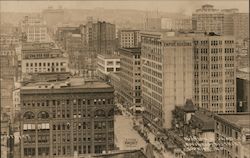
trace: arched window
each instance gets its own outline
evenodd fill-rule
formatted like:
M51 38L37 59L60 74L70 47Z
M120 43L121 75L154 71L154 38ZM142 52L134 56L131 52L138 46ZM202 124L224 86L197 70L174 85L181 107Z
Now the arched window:
M108 112L108 116L114 116L114 109L112 109Z
M105 115L106 115L104 110L98 109L100 110L96 110L95 113L95 117L105 117Z
M26 119L34 119L35 116L33 112L27 111L29 112L24 113L23 118Z
M42 111L38 113L38 118L41 119L45 119L49 118L49 116L48 112Z

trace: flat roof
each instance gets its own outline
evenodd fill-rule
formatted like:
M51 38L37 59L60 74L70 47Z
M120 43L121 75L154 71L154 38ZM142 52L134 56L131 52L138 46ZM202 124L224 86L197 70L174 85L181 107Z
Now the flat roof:
M231 124L232 124L237 127L242 128L250 128L250 114L248 111L247 113L243 113L231 114L220 114L216 116L220 118L221 118L225 121Z
M141 48L137 47L139 48L120 48L120 50L121 50L132 53L140 53L141 52Z
M97 57L104 59L120 59L120 56L118 54L106 55L108 54L102 55L103 54L98 54Z
M89 88L93 89L98 88L110 88L112 87L105 82L94 80L85 80L84 78L76 77L72 77L74 78L70 78L63 81L54 81L48 82L44 81L38 82L28 83L22 87L21 86L21 90L27 90L32 89L30 90L39 89L72 89L76 88L77 89L82 88L80 89Z

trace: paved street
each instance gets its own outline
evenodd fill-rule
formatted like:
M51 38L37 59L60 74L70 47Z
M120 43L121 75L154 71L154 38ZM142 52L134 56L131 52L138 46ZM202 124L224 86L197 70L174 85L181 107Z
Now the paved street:
M136 149L145 148L146 144L146 143L143 139L133 128L133 123L131 118L127 116L121 115L116 115L115 118L115 140L116 144L120 149L121 150L129 150ZM135 140L136 143L135 144L130 146L125 144L126 139L129 140Z
M127 150L144 148L146 147L146 143L143 138L139 135L137 131L133 129L133 116L128 112L126 110L121 104L118 104L118 108L122 110L123 115L116 115L115 118L115 130L116 140L116 144L120 149L121 150ZM160 152L156 150L153 152L156 158L174 158L174 155L170 152L166 150L165 149L162 143L155 141L155 136L153 133L149 132L148 131L148 136L150 143L157 147L158 149L162 149ZM136 146L128 147L130 146L126 145L125 144L126 139L132 139L137 140L137 142Z

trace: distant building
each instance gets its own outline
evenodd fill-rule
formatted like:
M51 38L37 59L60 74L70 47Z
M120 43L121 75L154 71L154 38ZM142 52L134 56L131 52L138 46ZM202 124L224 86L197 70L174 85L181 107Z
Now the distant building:
M235 42L234 38L230 36L212 36L207 36L194 38L194 75L193 81L194 89L194 95L193 100L195 105L217 113L231 113L236 112L236 63Z
M250 141L250 126L249 113L241 113L237 114L225 114L217 115L214 117L215 121L215 135L216 143L221 145L221 147L216 151L215 158L225 158L230 157L237 158L235 157L242 158L249 158L250 152L249 153Z
M66 41L68 33L69 34L79 34L81 33L79 27L58 27L56 33L56 40L59 44L62 49L66 50L67 46Z
M249 13L236 13L233 15L234 31L233 29L234 33L234 37L235 35L236 39L238 39L245 40L243 39L249 38Z
M106 54L106 56L102 55L98 55L97 58L97 72L100 78L105 79L103 80L107 80L108 77L107 77L111 72L115 72L120 71L120 57L117 55L111 55L107 56Z
M65 16L65 12L63 8L61 7L56 8L50 7L48 7L48 8L42 11L42 15L48 26L48 27L52 28L50 27L55 27L57 24L62 23L64 22Z
M239 10L235 8L231 9L226 9L218 10L220 9L215 9L213 5L210 5L206 4L208 5L203 5L201 9L197 9L195 13L192 14L192 26L194 31L203 32L213 32L220 35L226 35L235 36L237 41L238 39L241 43L244 39L249 38L249 14L247 13L239 13Z
M1 84L1 104L1 112L4 113L8 114L10 117L10 119L13 119L12 114L13 108L13 104L12 100L13 96L12 92L14 88L14 83L17 78L17 57L16 53L15 48L7 46L5 47L2 46L0 50L0 64L1 72L0 76L1 76L0 80Z
M127 106L127 108L134 106L141 106L142 102L141 93L142 93L141 82L141 49L139 48L120 48L119 51L121 59L120 60L121 64L120 65L121 70L119 76L120 74L120 95Z
M178 31L188 31L192 30L192 19L190 18L162 18L161 21L161 29L167 30Z
M118 31L119 46L122 48L138 48L140 45L140 30L132 30L126 29L122 29Z
M45 22L41 17L37 16L25 16L23 20L20 23L21 32L25 34L28 43L29 42L48 42L49 40L49 39L47 31L47 26Z
M6 158L10 156L9 153L10 155L10 148L9 144L10 140L10 120L9 116L5 113L4 114L1 110L1 120L0 118L1 124L1 157L6 157Z
M24 77L26 74L39 73L45 73L64 72L69 72L68 63L68 59L64 56L63 52L52 43L24 43L22 49L22 72Z
M223 34L223 21L224 15L219 9L215 9L213 5L211 5L205 4L207 5L203 5L201 9L197 9L195 13L192 14L192 26L194 31L207 32L213 32L217 34Z
M171 127L172 111L176 105L183 105L187 99L192 98L192 94L193 66L191 63L193 63L193 42L192 38L188 37L183 37L172 34L172 32L168 33L158 32L142 32L141 35L142 40L141 49L141 71L142 83L142 98L143 102L142 104L145 108L144 119L155 127L158 128L164 127L169 129Z
M234 34L234 25L233 16L239 12L239 10L237 9L222 9L221 11L223 14L223 33L221 34L225 35L229 35L233 36Z
M21 124L20 122L21 131L20 135L28 137L22 137L21 142L21 158L32 157L36 158L44 156L45 157L72 157L79 154L94 154L106 152L107 153L114 150L114 89L110 86L103 82L93 81L87 81L80 78L73 78L63 81L30 83L23 86L20 91L21 107Z
M153 30L158 31L161 29L161 18L156 17L158 18L151 18L147 17L145 20L145 24L144 22L145 26L144 29L147 31Z
M14 35L16 34L0 34L0 45L1 47L5 45L7 45L16 46L20 44L20 40L21 40L20 36L18 34Z
M12 114L14 119L17 119L21 109L19 108L21 108L20 104L21 106L20 97L20 92L21 84L16 82L14 85L12 97L13 101L12 105L13 104Z
M89 22L81 29L83 29L82 32L84 36L84 41L86 42L87 48L88 50L92 52L96 55L99 54L106 55L110 55L114 53L115 51L116 42L116 38L115 25L104 21L103 22L99 21L95 22L91 21L87 21Z

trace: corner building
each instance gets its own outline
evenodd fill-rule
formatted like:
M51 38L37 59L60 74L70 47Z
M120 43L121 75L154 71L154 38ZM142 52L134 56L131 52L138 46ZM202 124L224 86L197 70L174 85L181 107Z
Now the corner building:
M221 145L221 146L215 153L215 158L250 158L250 150L249 152L250 144L250 121L249 119L250 113L240 113L236 114L225 114L217 115L214 117L215 123L215 139L217 143Z
M142 95L143 105L145 109L144 120L152 125L157 128L163 128L161 127L169 128L171 127L172 111L175 107L175 105L183 105L187 99L193 98L192 97L193 65L193 43L192 38L188 37L183 37L173 36L167 33L159 32L142 32L141 35L142 39L141 58L142 91Z
M194 98L193 98L195 105L217 113L231 113L236 112L236 79L235 56L235 45L234 38L229 36L206 36L202 37L195 37L194 40Z
M102 82L92 81L85 81L79 78L72 78L65 81L49 82L30 83L22 87L20 92L21 100L21 113L22 117L21 122L21 135L26 136L21 138L21 158L33 157L34 158L44 157L48 158L61 157L71 157L77 152L78 154L101 153L105 150L107 152L114 149L114 91L112 87Z

